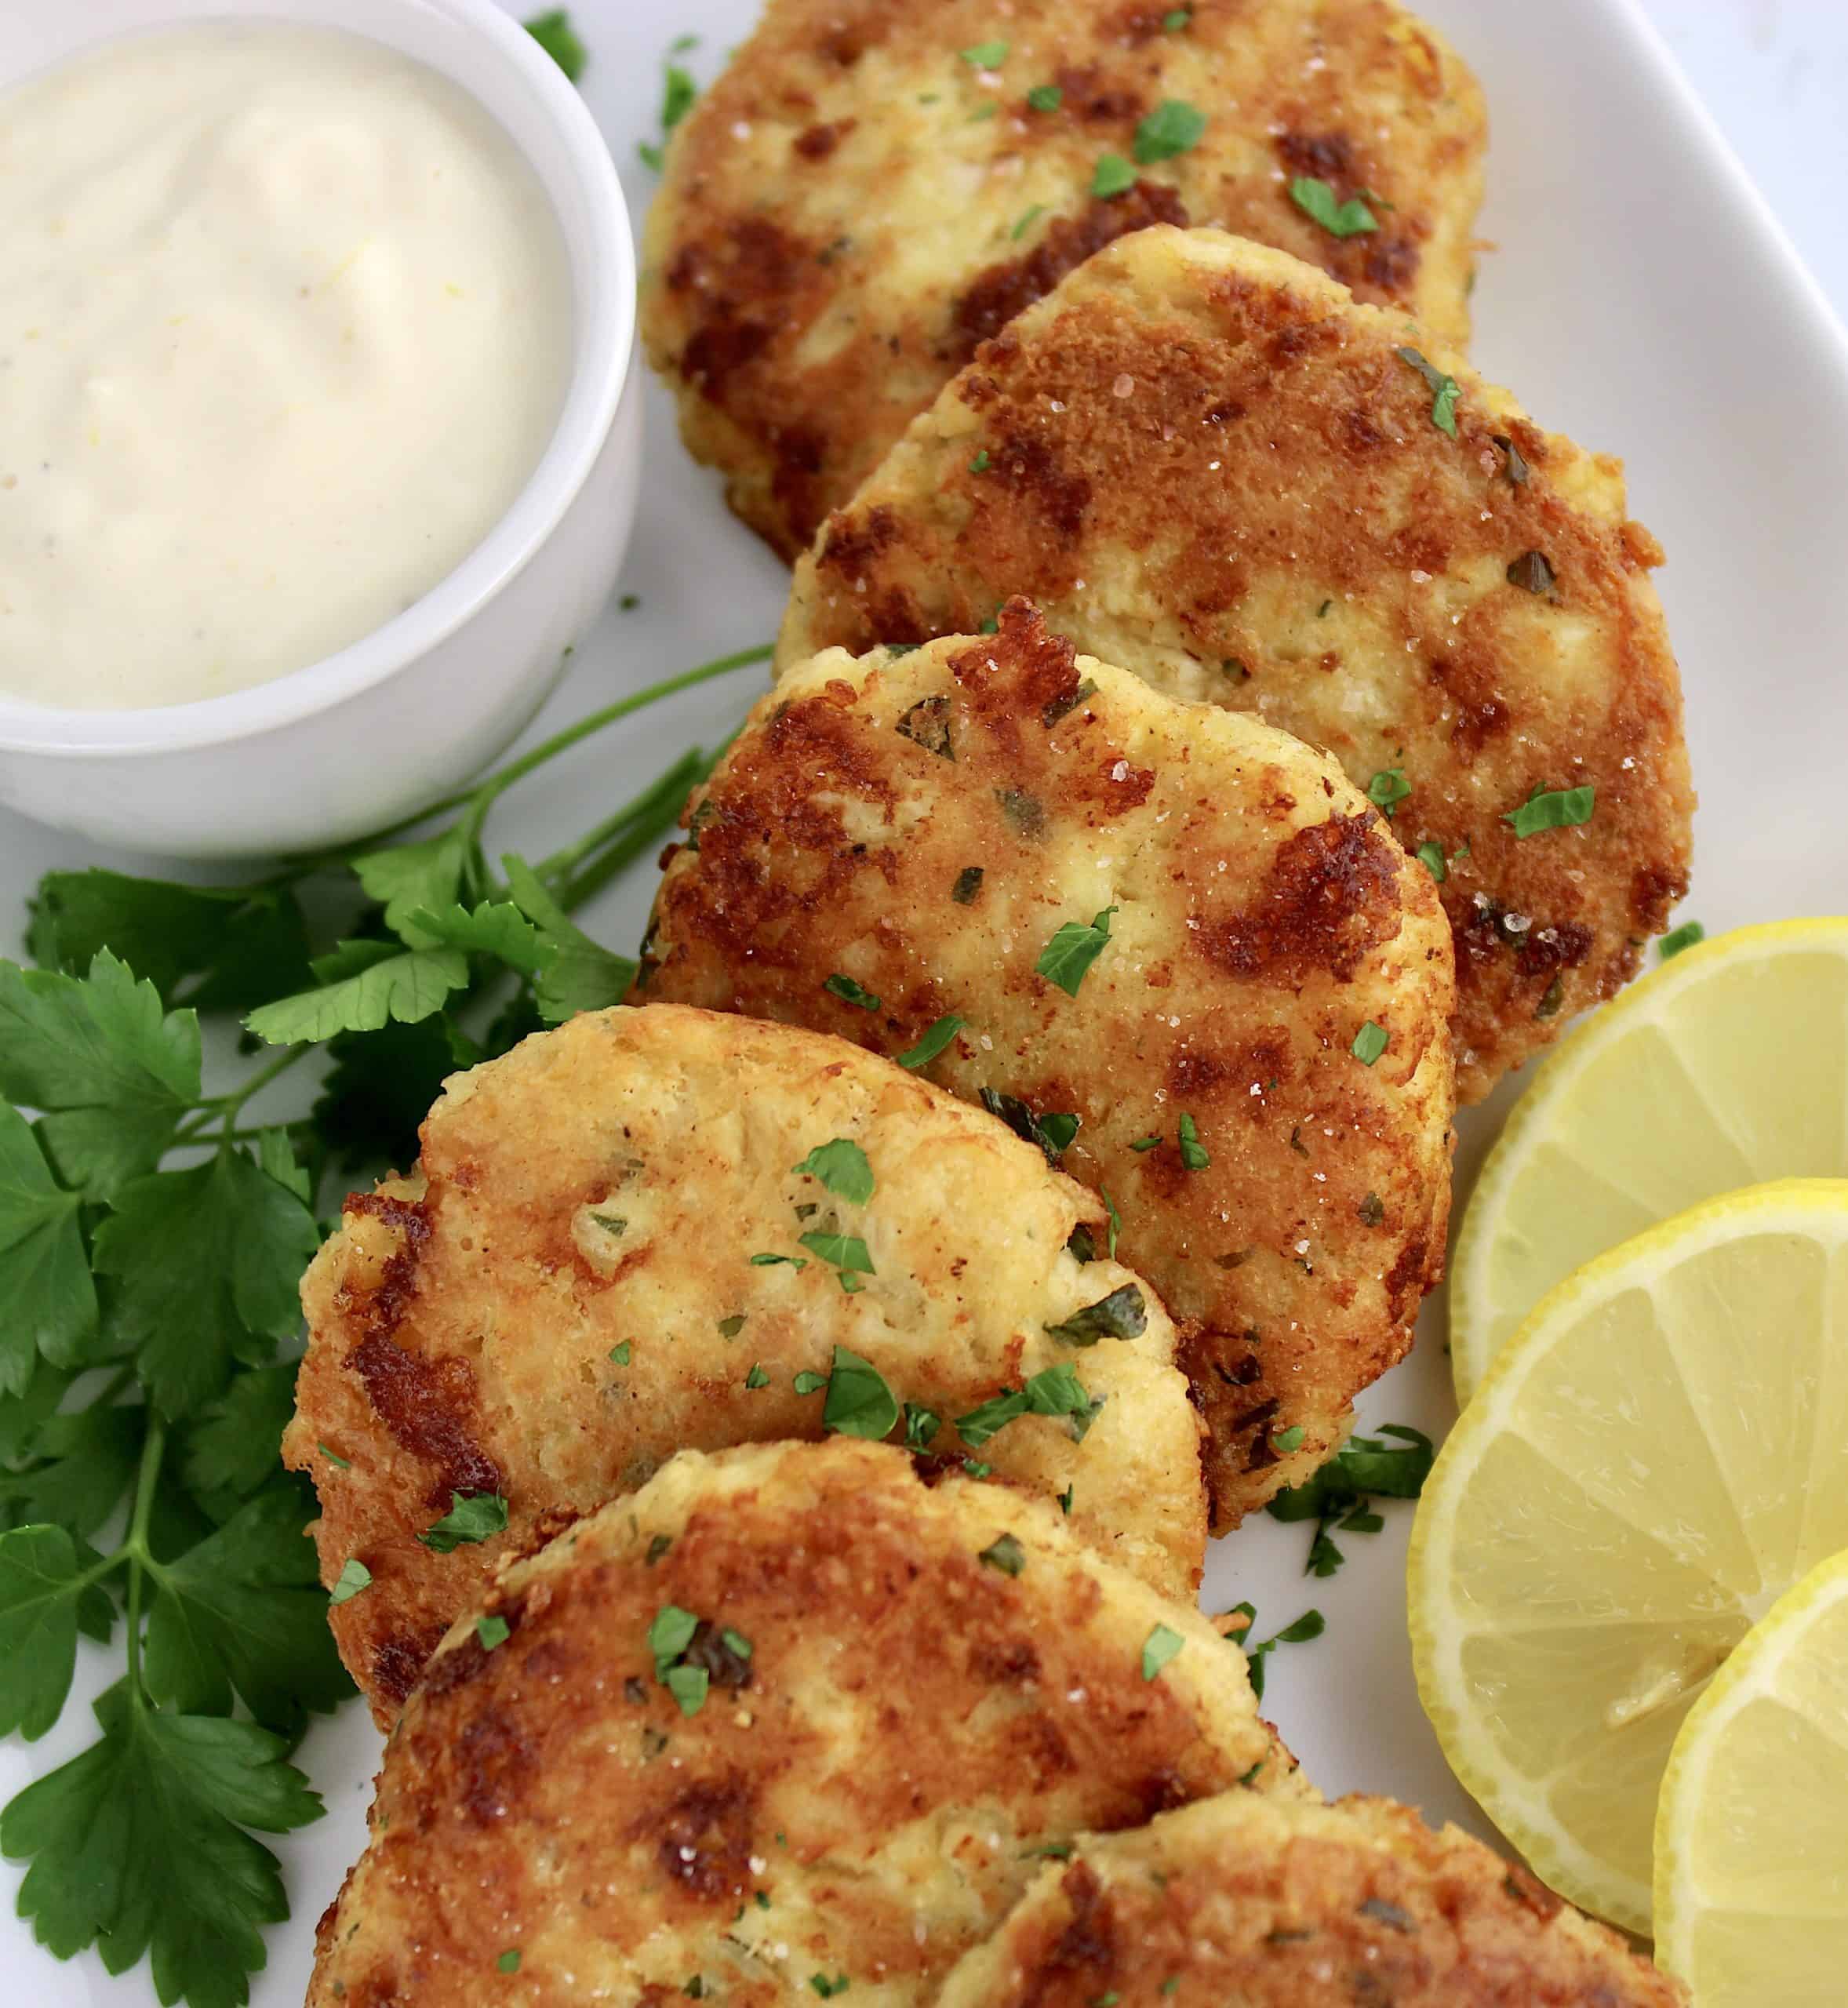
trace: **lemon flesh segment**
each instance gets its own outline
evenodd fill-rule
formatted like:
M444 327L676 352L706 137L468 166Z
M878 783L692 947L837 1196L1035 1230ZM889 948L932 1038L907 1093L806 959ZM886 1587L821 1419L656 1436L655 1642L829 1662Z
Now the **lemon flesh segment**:
M1468 1402L1493 1357L1544 1295L1585 1262L1673 1214L1729 1190L1785 1177L1848 1177L1848 917L1745 927L1683 952L1630 988L1571 1035L1541 1068L1485 1162L1465 1213L1451 1268L1450 1311L1453 1367L1460 1402Z
M1408 1606L1420 1695L1456 1773L1547 1882L1582 1905L1639 1933L1650 1930L1657 1793L1682 1722L1762 1615L1811 1567L1848 1547L1848 1181L1792 1180L1730 1194L1676 1217L1596 1260L1552 1293L1503 1351L1439 1455L1419 1505L1410 1554Z
M1655 1835L1655 1908L1659 1963L1690 1984L1700 2008L1764 2008L1769 2004L1835 2004L1848 1996L1848 1552L1821 1565L1773 1607L1686 1716L1663 1780Z

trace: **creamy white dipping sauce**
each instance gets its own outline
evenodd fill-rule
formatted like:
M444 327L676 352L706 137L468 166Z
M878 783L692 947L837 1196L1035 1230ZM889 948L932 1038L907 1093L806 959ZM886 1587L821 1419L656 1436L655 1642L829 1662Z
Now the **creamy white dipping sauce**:
M431 69L358 35L264 21L209 24L129 38L85 52L0 98L0 695L88 710L173 704L237 690L304 666L359 638L418 598L454 568L506 511L544 453L566 391L573 328L569 275L559 227L534 172L476 100Z

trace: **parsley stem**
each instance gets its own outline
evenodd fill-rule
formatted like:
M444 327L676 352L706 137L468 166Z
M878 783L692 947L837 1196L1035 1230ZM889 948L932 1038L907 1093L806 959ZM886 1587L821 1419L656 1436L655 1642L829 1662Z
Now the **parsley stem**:
M144 1704L147 1697L141 1679L140 1630L142 1596L147 1551L147 1538L156 1483L166 1449L166 1424L151 1410L147 1432L144 1442L134 1504L123 1548L129 1559L126 1636L128 1682L131 1701L136 1705Z
M433 806L426 815L465 802L469 805L461 824L466 844L477 844L487 815L497 798L515 783L564 751L607 726L660 700L744 667L769 660L773 650L771 644L762 644L721 657L648 686L587 715L487 777L471 791Z
M692 790L711 773L711 762L700 749L693 748L602 830L593 833L594 841L573 846L561 882L554 886L560 905L569 912L581 904L674 828Z

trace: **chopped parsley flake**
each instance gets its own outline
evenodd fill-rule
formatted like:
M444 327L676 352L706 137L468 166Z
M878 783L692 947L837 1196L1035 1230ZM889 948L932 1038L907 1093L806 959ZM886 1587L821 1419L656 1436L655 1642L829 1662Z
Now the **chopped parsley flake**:
M728 1339L735 1338L740 1332L746 1321L746 1314L740 1313L732 1315L717 1321L717 1329L722 1337Z
M1591 820L1595 806L1595 787L1588 784L1568 789L1552 791L1536 790L1526 802L1501 818L1513 828L1517 839L1549 830L1582 825Z
M933 1411L919 1405L907 1402L904 1409L905 1448L913 1451L926 1450L941 1428L941 1418Z
M750 1266L764 1267L781 1264L788 1264L798 1270L806 1268L806 1260L774 1253L758 1253L749 1257Z
M972 904L980 889L984 875L984 868L978 865L964 868L959 873L952 889L951 896L954 903L966 905Z
M1059 1503L1063 1514L1069 1517L1075 1494L1075 1482L1069 1482L1064 1491L1058 1496Z
M1100 1187L1099 1194L1106 1208L1109 1220L1108 1254L1112 1260L1115 1256L1122 1227L1121 1217L1115 1202L1107 1190Z
M1369 798L1389 820L1394 817L1398 804L1410 798L1413 791L1401 767L1376 771L1366 790Z
M1191 1114L1183 1113L1178 1119L1178 1137L1179 1151L1184 1167L1190 1172L1208 1169L1212 1161L1209 1153L1200 1140L1195 1119Z
M760 1362L754 1362L747 1374L744 1384L747 1389L754 1390L760 1389L769 1384L769 1375Z
M1100 155L1096 162L1090 191L1094 198L1109 198L1125 193L1135 184L1137 176L1134 167L1122 156L1112 151Z
M1168 1663L1180 1651L1186 1642L1182 1635L1164 1624L1157 1624L1151 1632L1143 1646L1140 1661L1142 1677L1145 1682L1152 1682Z
M1207 127L1207 117L1196 107L1184 102L1170 100L1141 120L1136 129L1133 149L1136 162L1145 165L1158 162L1188 151L1197 144Z
M1006 39L994 38L964 49L959 52L962 60L977 69L992 70L999 67L1006 60L1011 45Z
M1272 1448L1280 1454L1287 1455L1300 1449L1304 1439L1306 1431L1304 1425L1291 1426L1273 1435L1271 1439Z
M708 1697L710 1683L710 1674L705 1667L682 1664L670 1668L666 1673L664 1682L685 1717L697 1715Z
M588 60L584 45L574 31L566 9L550 9L523 22L527 31L552 58L570 83L577 83Z
M810 1976L809 1985L824 2000L845 1992L850 1984L849 1977L843 1973L831 1978L818 1973Z
M1394 353L1422 376L1434 395L1430 415L1431 424L1453 439L1457 437L1455 409L1461 389L1454 378L1437 369L1417 349L1401 346Z
M988 471L991 464L990 454L985 448L977 452L969 464L969 471L973 475L979 475Z
M510 1635L511 1628L505 1620L498 1615L489 1615L478 1618L475 1628L477 1639L483 1650L492 1652L504 1642Z
M626 1366L631 1363L633 1342L625 1340L610 1350L607 1357L611 1362L620 1366Z
M822 986L825 990L848 1003L869 1012L876 1012L880 1007L880 999L849 977L835 972L828 976Z
M697 1613L669 1602L660 1608L649 1628L646 1642L656 1662L656 1679L663 1679L669 1666L680 1657L691 1642L699 1621Z
M1492 439L1494 445L1501 449L1506 460L1506 471L1511 486L1526 486L1529 482L1530 468L1512 438L1503 435L1493 435Z
M753 1657L753 1646L749 1639L733 1628L723 1628L720 1634L722 1642L726 1649L740 1659L749 1661Z
M1035 973L1075 998L1086 974L1109 939L1111 917L1119 909L1114 904L1097 913L1089 924L1068 921L1059 928L1036 962Z
M504 1496L491 1493L465 1494L453 1491L451 1511L418 1535L419 1541L437 1553L448 1554L460 1545L477 1544L505 1530L508 1523L508 1502Z
M1026 101L1030 107L1036 111L1050 112L1059 109L1062 101L1062 89L1055 84L1035 85L1026 93Z
M1387 1049L1389 1041L1388 1033L1375 1021L1370 1019L1364 1021L1356 1035L1351 1047L1351 1055L1369 1068L1373 1065Z
M955 1425L968 1449L980 1449L1006 1425L1024 1415L1067 1416L1074 1419L1075 1431L1081 1439L1097 1409L1071 1365L1062 1363L1033 1375L1019 1388L1006 1391L955 1421ZM1081 1417L1083 1428L1076 1427Z
M1537 549L1530 549L1510 562L1505 571L1509 584L1538 597L1552 597L1557 577L1554 569L1544 554Z
M798 1242L818 1258L843 1271L868 1274L876 1274L863 1238L835 1231L810 1231L798 1237Z
M1290 181L1288 192L1292 201L1305 214L1333 236L1341 239L1377 230L1378 224L1372 211L1358 195L1338 202L1330 184L1318 177L1298 176Z
M329 1595L330 1605L336 1606L345 1602L369 1587L373 1580L369 1570L356 1558L349 1558L344 1563L338 1579Z
M795 1375L793 1384L795 1391L799 1395L807 1395L819 1391L827 1386L828 1377L813 1371L805 1370Z
M911 1049L897 1057L898 1064L911 1070L920 1069L939 1056L966 1024L966 1020L956 1014L948 1014L933 1021Z
M1046 205L1036 203L1030 206L1015 223L1009 233L1011 241L1018 242L1046 211Z
M1018 1577L1026 1565L1025 1551L1018 1539L1010 1533L1003 1533L977 1555L980 1562L999 1570L1011 1577Z
M1191 25L1192 17L1191 8L1184 6L1172 9L1163 16L1162 25L1164 31L1171 33L1181 31Z
M1416 855L1435 882L1441 885L1447 880L1447 867L1442 846L1434 841L1428 841L1418 846Z
M1043 1326L1048 1335L1075 1347L1090 1348L1104 1336L1125 1340L1140 1337L1146 1328L1148 1307L1141 1290L1136 1284L1126 1284L1061 1322Z
M1159 1133L1148 1135L1132 1141L1130 1147L1134 1151L1142 1153L1157 1148L1162 1140L1162 1136Z
M835 1345L823 1418L824 1430L871 1441L882 1441L896 1426L900 1418L900 1405L884 1377L869 1361L845 1347Z
M318 1443L317 1447L322 1457L337 1468L347 1469L351 1468L351 1461L338 1454L324 1443Z
M1660 938L1657 951L1661 959L1665 962L1705 939L1705 932L1703 924L1697 919L1686 922Z
M849 1139L838 1137L813 1148L802 1162L792 1169L796 1174L814 1177L828 1192L857 1205L864 1205L872 1198L876 1185L870 1163L862 1148Z
M1245 1615L1247 1622L1242 1632L1234 1637L1244 1651L1253 1699L1261 1701L1264 1694L1266 1657L1280 1645L1308 1642L1322 1635L1326 1622L1319 1610L1311 1609L1268 1639L1252 1645L1244 1645L1255 1619L1255 1609L1248 1602L1236 1606L1236 1613Z
M509 1948L500 1955L496 1963L497 1970L504 1974L515 1974L520 1970L522 1955L520 1948Z

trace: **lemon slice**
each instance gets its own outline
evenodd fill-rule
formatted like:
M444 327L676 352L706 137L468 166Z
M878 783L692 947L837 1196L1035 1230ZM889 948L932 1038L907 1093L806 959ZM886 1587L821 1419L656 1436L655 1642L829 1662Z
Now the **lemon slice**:
M1848 1177L1848 918L1796 920L1742 929L1681 953L1589 1019L1541 1068L1481 1169L1450 1265L1450 1336L1458 1399L1466 1402L1493 1355L1546 1292L1584 1262L1660 1220L1720 1192L1782 1177Z
M1773 1607L1690 1711L1675 1743L1661 1795L1654 1846L1657 1960L1690 1985L1700 2008L1766 2008L1839 2003L1848 1992L1848 1553L1822 1564Z
M1848 1182L1790 1180L1728 1195L1679 1216L1593 1261L1550 1295L1502 1352L1441 1452L1420 1502L1410 1556L1409 1615L1419 1693L1453 1770L1546 1882L1583 1905L1638 1932L1648 1930L1657 1790L1683 1715L1755 1621L1816 1562L1848 1547Z

